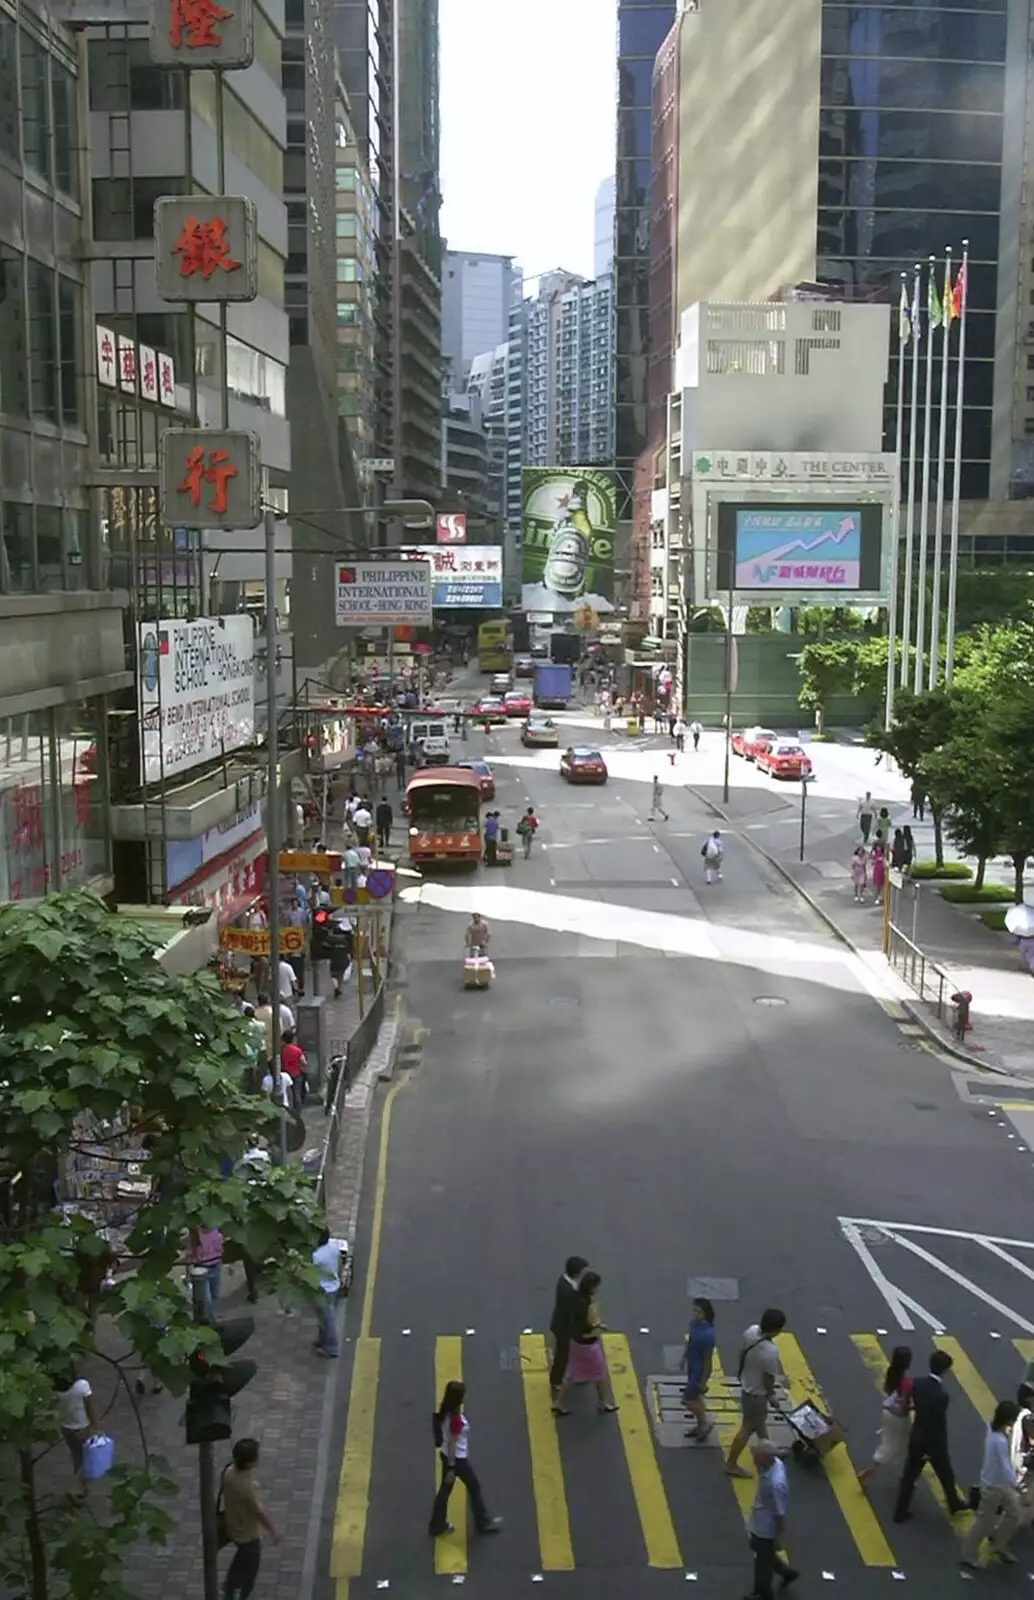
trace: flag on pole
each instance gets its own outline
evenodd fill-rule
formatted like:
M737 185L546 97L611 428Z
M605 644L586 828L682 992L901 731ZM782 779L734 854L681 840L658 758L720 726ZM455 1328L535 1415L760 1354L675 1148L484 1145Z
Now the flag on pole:
M920 269L917 265L915 276L910 323L916 347L921 343L921 311L920 286L921 280Z
M931 269L928 274L928 316L931 330L938 328L944 323L944 313L937 289L935 275L931 264Z
M900 345L907 344L911 336L911 323L905 282L902 280L899 313L899 323L898 328Z
M951 324L960 314L955 308L955 293L951 278L951 267L950 262L946 262L943 304L944 322L945 328L950 331Z
M966 306L967 296L967 263L964 258L951 292L950 315L951 319L960 319Z

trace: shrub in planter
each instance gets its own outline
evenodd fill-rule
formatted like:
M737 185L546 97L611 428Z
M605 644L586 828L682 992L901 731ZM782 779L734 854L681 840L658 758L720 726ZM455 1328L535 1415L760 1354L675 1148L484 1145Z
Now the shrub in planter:
M973 883L947 883L937 891L945 901L958 904L1010 905L1013 901L1013 892L1011 888L998 884L985 884L979 888Z
M979 920L987 927L993 931L1006 931L1005 921L1006 911L1002 909L992 909L979 912Z
M963 861L946 862L939 867L934 861L921 861L913 864L912 877L919 880L946 880L967 881L973 877L972 869Z

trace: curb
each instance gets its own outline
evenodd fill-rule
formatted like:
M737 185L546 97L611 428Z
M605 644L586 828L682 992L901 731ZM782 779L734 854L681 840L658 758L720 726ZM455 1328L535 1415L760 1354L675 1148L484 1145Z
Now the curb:
M862 950L840 927L831 916L779 861L752 838L738 830L735 820L716 802L709 800L690 784L684 787L706 808L737 832L737 836L762 858L805 902L813 912L833 934L851 953L863 960L868 952ZM927 1037L938 1046L939 1050L973 1070L1004 1077L1013 1076L1005 1069L963 1050L944 1038L926 1016L917 1002L903 997L899 1002L908 1017L922 1028Z

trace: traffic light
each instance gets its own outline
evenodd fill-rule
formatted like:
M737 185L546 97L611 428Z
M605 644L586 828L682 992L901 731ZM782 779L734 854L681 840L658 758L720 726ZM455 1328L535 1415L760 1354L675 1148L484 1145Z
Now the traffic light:
M329 959L330 952L331 913L325 908L317 908L312 915L311 959L315 961Z
M232 1434L231 1400L250 1382L257 1372L257 1364L249 1360L214 1363L209 1356L211 1345L206 1344L196 1349L189 1362L191 1377L185 1415L187 1444L203 1444L228 1439ZM255 1320L250 1316L208 1325L217 1333L223 1356L232 1355L250 1338L255 1329Z

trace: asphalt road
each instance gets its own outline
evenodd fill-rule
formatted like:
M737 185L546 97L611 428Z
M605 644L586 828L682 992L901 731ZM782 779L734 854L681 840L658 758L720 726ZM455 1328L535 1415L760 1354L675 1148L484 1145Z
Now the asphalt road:
M724 1372L735 1376L739 1334L769 1304L789 1313L783 1358L793 1395L822 1394L848 1434L825 1471L792 1466L789 1547L805 1593L882 1596L899 1573L919 1595L947 1594L959 1586L956 1540L932 1494L920 1487L911 1524L892 1525L893 1482L876 1480L869 1509L853 1478L871 1453L880 1407L872 1370L879 1345L912 1342L920 1371L937 1330L957 1356L950 1427L959 1482L976 1478L987 1402L1013 1391L1025 1361L1012 1340L1034 1337L1034 1247L1025 1248L1034 1159L991 1107L968 1102L948 1066L919 1048L873 991L873 979L741 840L729 839L724 882L705 888L699 846L715 822L684 789L667 787L668 822L648 823L649 777L661 760L646 749L604 788L569 788L558 779L553 753L523 758L514 729L491 736L501 809L513 823L530 798L543 821L530 862L470 878L413 880L401 918L410 1016L426 1033L422 1055L380 1107L383 1167L372 1145L341 1384L350 1397L324 1511L319 1600L390 1592L421 1600L452 1580L495 1600L526 1594L530 1583L581 1600L694 1592L724 1600L751 1588L741 1506L716 1449L686 1447L679 1424L656 1439L648 1418L677 1360L694 1278L713 1278ZM618 1417L599 1417L585 1394L559 1426L549 1416L541 1346L556 1278L568 1253L583 1253L603 1275L602 1316L617 1336L609 1351L622 1406ZM441 1382L460 1368L467 1384L472 1453L492 1510L506 1519L499 1539L427 1539L434 1466L429 1421ZM489 993L463 991L459 977L463 927L475 906L490 920L499 981ZM1034 1545L1021 1534L1018 1567L989 1577L997 1592L1030 1587Z

